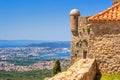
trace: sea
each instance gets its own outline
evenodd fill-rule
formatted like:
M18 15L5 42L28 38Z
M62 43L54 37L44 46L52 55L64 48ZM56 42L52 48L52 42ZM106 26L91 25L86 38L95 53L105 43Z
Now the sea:
M50 42L51 43L50 41L43 41L29 40L12 40L14 41L8 40L0 40L0 48L11 48L22 47L32 44L48 43L50 47L51 46ZM36 56L33 56L29 58L32 59L57 59L55 58L59 59L57 58L61 59L65 58L70 57L70 53L68 52L65 53L61 52L62 53L58 52L60 53L56 53L52 54L54 53L48 54L44 54ZM70 41L68 41L62 42L64 41L60 42L62 41L56 42L55 43L52 41L52 43L54 43L55 44L51 47L57 46L55 45L61 46L61 44L63 48L64 46L68 48L69 47L70 49Z
M69 58L70 57L70 53L68 52L64 53L60 52L62 53L49 54L42 54L44 55L34 56L30 58L32 59L60 59Z

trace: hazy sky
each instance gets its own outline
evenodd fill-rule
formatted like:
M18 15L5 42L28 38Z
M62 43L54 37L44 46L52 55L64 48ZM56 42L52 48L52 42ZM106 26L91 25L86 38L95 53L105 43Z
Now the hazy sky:
M72 10L70 9L78 8L82 16L89 16L97 13L104 10L112 5L112 0L0 0L0 40L58 40L60 41L71 40L71 34L69 24L70 24L69 19L69 12Z

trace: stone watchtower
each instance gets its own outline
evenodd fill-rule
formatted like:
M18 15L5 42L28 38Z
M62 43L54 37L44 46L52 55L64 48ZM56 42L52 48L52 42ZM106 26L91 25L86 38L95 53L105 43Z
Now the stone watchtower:
M70 15L70 26L72 34L72 39L71 54L71 63L73 64L76 59L76 58L80 57L78 58L83 58L83 55L85 59L86 55L85 57L82 53L83 53L83 49L85 53L87 51L87 47L86 47L88 44L87 38L88 36L86 31L86 27L88 24L88 20L87 22L88 17L86 17L80 16L80 12L76 9L72 9L74 10L71 10Z
M73 9L70 13L70 25L71 31L73 34L73 35L77 36L78 34L78 17L80 16L80 12L76 9Z

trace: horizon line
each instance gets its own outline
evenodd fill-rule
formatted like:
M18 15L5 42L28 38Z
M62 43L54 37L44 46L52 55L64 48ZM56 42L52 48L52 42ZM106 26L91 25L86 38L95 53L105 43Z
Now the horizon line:
M4 39L0 39L0 41L72 41L70 40L37 40L25 39L12 39L14 40L10 39L11 40Z

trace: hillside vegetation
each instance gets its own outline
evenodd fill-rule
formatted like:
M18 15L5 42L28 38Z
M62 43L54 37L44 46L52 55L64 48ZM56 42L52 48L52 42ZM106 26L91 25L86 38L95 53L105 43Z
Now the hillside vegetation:
M44 80L44 78L49 77L53 76L52 75L52 71L50 70L36 70L32 71L20 72L11 71L9 72L4 71L0 71L0 80Z
M53 75L51 70L35 70L33 71L19 72L12 71L8 72L4 71L0 71L0 80L44 80L44 78L48 77L52 77L52 75ZM100 80L120 80L120 74L110 74L112 75L105 74L107 75L103 75Z

